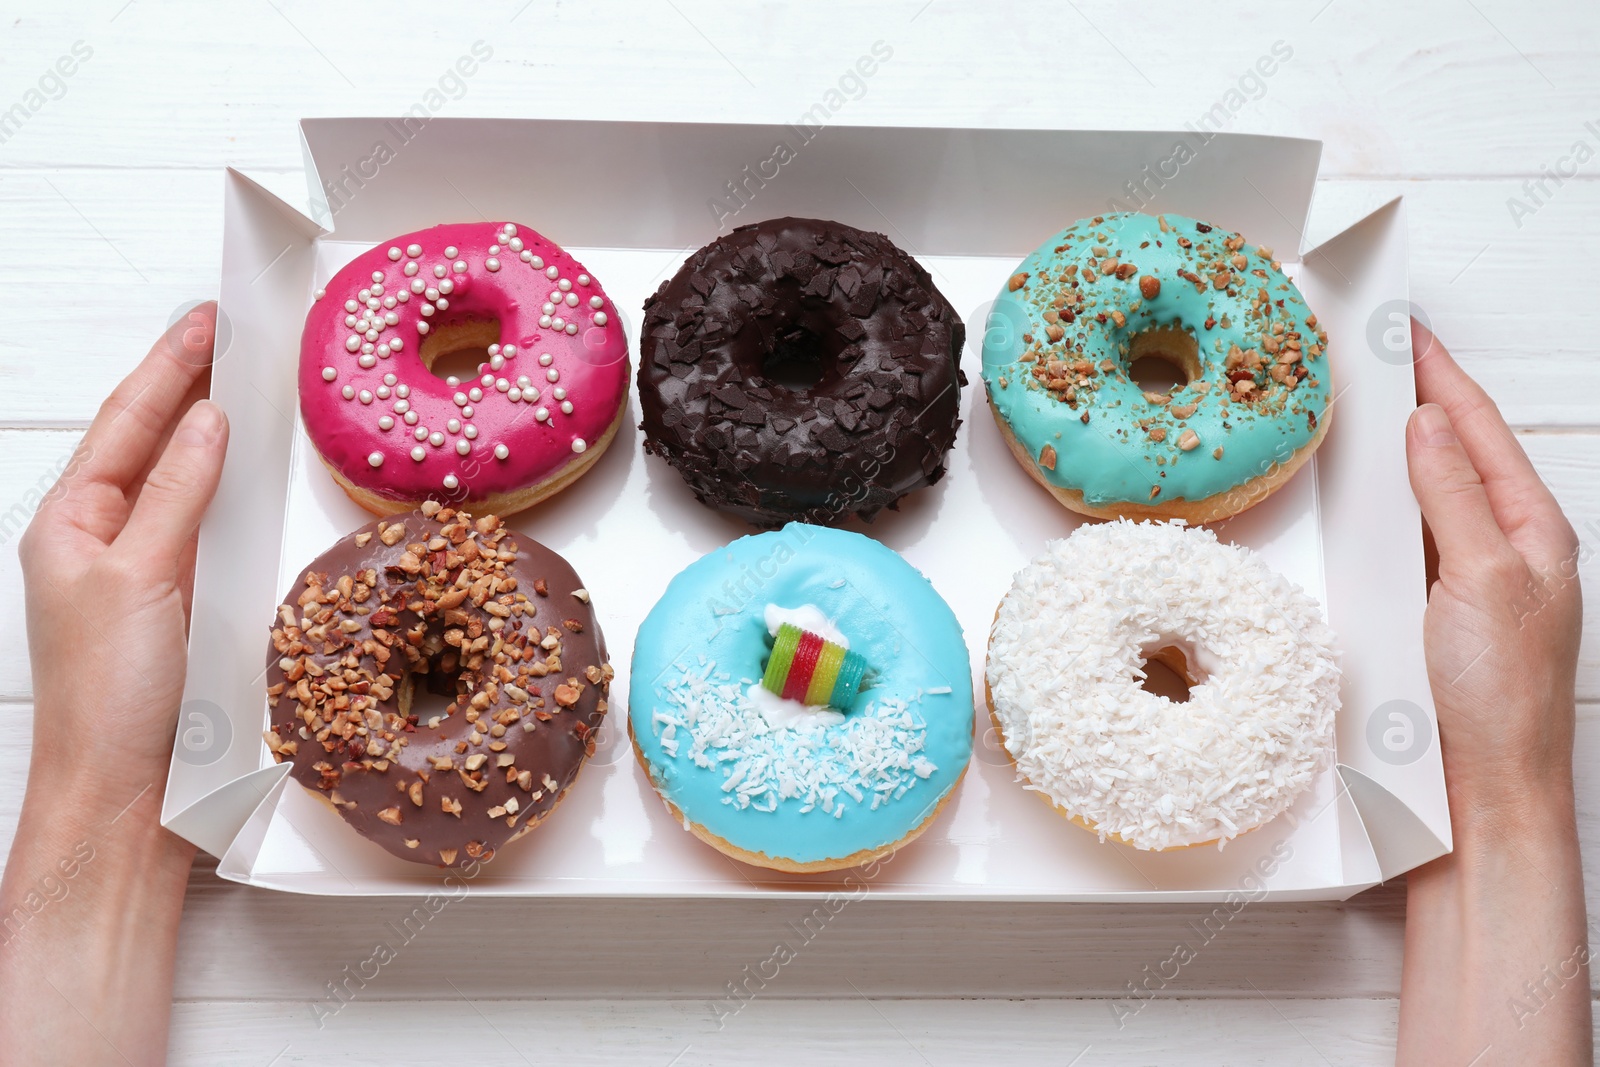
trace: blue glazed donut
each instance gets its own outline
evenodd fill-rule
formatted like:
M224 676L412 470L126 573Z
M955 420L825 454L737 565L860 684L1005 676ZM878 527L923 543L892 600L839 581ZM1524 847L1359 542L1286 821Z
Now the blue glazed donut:
M967 648L954 613L923 576L893 551L860 534L792 522L779 530L745 537L698 560L675 578L639 629L632 663L629 726L637 756L674 817L700 838L735 859L778 870L809 873L855 866L881 857L923 832L952 793L971 758L974 710ZM869 672L860 692L844 711L783 699L760 686L776 632L786 622L864 656Z

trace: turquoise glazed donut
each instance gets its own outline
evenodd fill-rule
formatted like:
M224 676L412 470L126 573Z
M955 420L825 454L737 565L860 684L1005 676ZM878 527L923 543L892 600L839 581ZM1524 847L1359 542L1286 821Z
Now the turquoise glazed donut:
M636 754L674 817L704 841L744 862L783 871L812 872L855 866L882 857L923 831L958 784L971 756L974 714L968 653L960 627L950 608L922 575L893 551L860 534L792 522L780 530L744 537L703 557L675 577L639 629L632 664L629 725ZM761 685L777 632L786 623L829 645L842 646L866 660L866 679L854 699L813 706L777 695Z
M985 333L982 370L991 407L1013 453L1026 470L1069 508L1093 516L1213 521L1237 513L1267 497L1309 458L1327 430L1332 385L1325 333L1269 249L1249 245L1241 235L1183 216L1121 213L1080 220L1052 237L1021 262L999 293ZM1130 375L1134 362L1152 356L1173 364L1187 381L1166 391L1144 391Z

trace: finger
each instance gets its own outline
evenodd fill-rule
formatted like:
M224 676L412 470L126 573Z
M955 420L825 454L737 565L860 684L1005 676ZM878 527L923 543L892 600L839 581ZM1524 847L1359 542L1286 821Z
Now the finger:
M73 472L74 486L97 481L125 489L156 460L163 439L183 409L184 399L194 385L209 371L215 328L215 303L207 302L187 313L158 339L142 362L122 381L102 405L80 447L82 459Z
M1442 406L1426 403L1414 412L1408 424L1406 439L1408 466L1413 490L1438 549L1440 576L1459 574L1480 562L1507 555L1510 546L1497 523L1483 483Z
M147 479L124 528L109 551L137 565L155 568L157 574L178 581L177 564L217 489L227 442L227 422L220 408L209 401L199 401L185 415Z
M1536 564L1548 564L1568 547L1570 528L1556 501L1487 392L1458 366L1447 350L1425 326L1412 319L1418 401L1442 406L1480 477L1497 522L1515 548Z

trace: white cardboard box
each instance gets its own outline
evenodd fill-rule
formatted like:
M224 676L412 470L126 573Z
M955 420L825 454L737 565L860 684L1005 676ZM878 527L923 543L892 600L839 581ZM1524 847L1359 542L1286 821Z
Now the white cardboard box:
M1095 840L1022 790L980 707L975 758L953 801L929 831L875 874L872 893L894 898L1048 900L1341 899L1449 850L1451 837L1421 640L1425 590L1419 515L1404 472L1403 427L1415 400L1404 314L1407 292L1404 205L1396 200L1314 249L1301 248L1321 146L1312 140L1184 133L763 126L442 119L332 119L303 121L310 218L236 171L227 172L219 349L212 390L232 421L232 441L218 496L201 529L185 700L162 813L165 825L219 857L223 878L304 893L419 895L439 890L449 873L390 857L291 781L260 740L266 721L263 669L269 623L281 595L313 555L367 519L322 470L300 424L295 387L299 334L314 289L364 247L446 220L491 219L529 225L571 249L604 284L623 313L635 359L640 304L696 248L733 226L787 214L829 218L885 233L924 264L969 326L962 428L945 480L861 528L926 572L963 622L979 694L989 620L1013 573L1048 540L1078 525L1008 455L983 399L978 354L988 305L1018 259L1076 217L1130 208L1202 217L1276 249L1328 331L1337 395L1331 432L1312 463L1266 503L1216 528L1221 537L1251 546L1323 602L1341 643L1345 673L1337 735L1339 762L1283 817L1227 846L1151 854ZM597 755L554 817L475 874L473 891L496 895L740 897L862 892L862 875L783 876L730 862L673 822L635 762L624 731L633 634L672 576L697 557L750 530L697 504L675 472L642 452L636 402L610 451L575 486L512 523L569 558L590 588L618 676Z

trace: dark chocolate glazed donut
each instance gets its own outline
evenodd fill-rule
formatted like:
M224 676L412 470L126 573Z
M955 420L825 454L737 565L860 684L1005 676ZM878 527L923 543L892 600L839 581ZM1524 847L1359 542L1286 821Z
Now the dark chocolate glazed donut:
M422 510L367 524L312 561L281 606L271 632L268 673L270 720L266 740L278 762L293 761L293 777L328 800L357 831L401 858L448 867L486 859L546 817L578 775L605 714L612 669L585 589L565 559L487 515L477 518L429 501ZM443 714L421 722L411 708L415 685L455 698Z
M942 478L959 423L960 357L965 327L924 270L884 236L829 221L783 218L738 228L696 252L644 305L639 382L646 450L673 464L703 503L766 528L794 520L830 524L853 513L867 520L908 493Z

